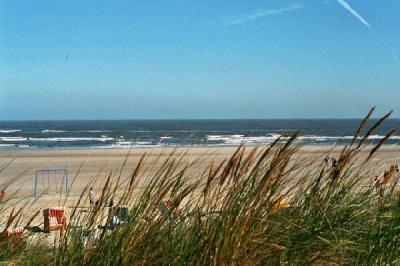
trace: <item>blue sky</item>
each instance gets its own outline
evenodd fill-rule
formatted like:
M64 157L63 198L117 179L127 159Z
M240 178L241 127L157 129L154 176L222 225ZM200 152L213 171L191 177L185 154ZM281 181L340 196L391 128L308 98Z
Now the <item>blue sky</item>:
M400 116L400 0L360 0L238 1L198 0L66 1L44 0L38 1L0 0L0 120L83 119L223 118L338 118L361 117L375 104L382 112L394 109L396 118Z

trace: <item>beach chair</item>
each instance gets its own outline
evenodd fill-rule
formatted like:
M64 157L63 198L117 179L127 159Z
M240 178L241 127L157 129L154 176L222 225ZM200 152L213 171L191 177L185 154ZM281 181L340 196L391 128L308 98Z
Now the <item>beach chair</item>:
M54 208L50 208L43 210L44 220L44 231L47 232L58 231L64 229L67 223L66 215L66 211L64 207L52 207Z
M10 237L14 237L18 239L19 238L22 236L25 230L25 228L23 227L16 227L18 228L8 229L7 230L3 232L3 237L7 238Z

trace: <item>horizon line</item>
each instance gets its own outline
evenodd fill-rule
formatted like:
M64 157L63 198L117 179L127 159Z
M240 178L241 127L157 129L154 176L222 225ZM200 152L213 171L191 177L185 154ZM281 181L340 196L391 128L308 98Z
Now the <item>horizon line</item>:
M49 122L64 121L68 122L83 121L81 122L90 121L181 121L196 120L200 121L211 120L361 120L366 117L348 117L336 118L332 117L324 118L310 118L312 117L299 118L293 117L295 118L127 118L123 119L117 118L111 118L89 119L16 119L12 120L8 119L0 119L0 123L5 122ZM400 120L400 117L390 117L385 120ZM380 119L380 117L374 117L370 120L376 120Z

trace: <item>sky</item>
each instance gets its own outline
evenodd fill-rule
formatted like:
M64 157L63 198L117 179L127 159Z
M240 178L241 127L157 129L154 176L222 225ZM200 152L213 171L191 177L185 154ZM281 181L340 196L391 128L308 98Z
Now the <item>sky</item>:
M381 113L394 109L394 117L400 117L400 0L264 0L232 1L210 0L162 0L74 1L42 0L38 1L0 0L0 120L99 119L177 119L208 118L360 118L374 105Z

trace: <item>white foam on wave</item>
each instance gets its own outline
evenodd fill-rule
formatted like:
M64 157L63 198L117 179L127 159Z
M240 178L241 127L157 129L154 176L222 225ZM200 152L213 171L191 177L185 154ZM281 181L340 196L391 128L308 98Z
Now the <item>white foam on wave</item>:
M129 146L134 144L134 142L128 141L119 141L114 144L121 145L128 145Z
M306 135L304 136L299 136L297 139L301 141L329 141L334 141L343 139L344 140L348 139L352 139L352 137L350 138L347 136L342 137L336 136L322 136L310 135Z
M367 139L382 139L386 136L379 135L372 135ZM396 140L400 140L400 136L392 136L388 139Z
M0 130L0 133L13 133L20 132L23 130L15 129L11 129L9 130Z
M8 142L12 142L27 141L27 138L25 137L0 137L0 141Z
M16 147L16 144L0 144L0 147Z
M206 135L207 141L217 141L222 142L227 145L251 144L253 144L270 143L282 136L278 134L269 134L271 135L263 136L255 136L233 135Z
M55 137L53 138L29 138L29 140L36 141L55 142L64 142L83 141L100 141L102 142L107 141L111 141L115 139L111 137L92 138L86 137Z
M58 133L67 132L64 130L56 130L47 129L40 131L43 133Z
M142 145L143 146L152 145L152 142L146 141L138 141L133 143L136 145Z
M33 146L21 144L18 144L17 147L20 148L32 148Z
M107 130L89 130L86 132L93 133L106 133L111 132L113 131Z
M21 144L0 144L0 148L3 147L10 147L25 148L29 148L33 147L33 146Z
M114 143L109 145L99 146L93 147L96 148L122 148L141 147L160 147L163 145L157 144L153 144L152 142L148 141L118 141Z
M351 140L355 137L353 136L327 136L305 135L306 136L301 136L297 138L300 140L307 140L324 141L331 140L329 141L340 140ZM384 138L386 136L380 135L372 135L368 137L368 140L380 140ZM400 136L393 136L388 139L396 140L400 139ZM356 138L359 140L360 140L364 138L364 136L360 136Z
M280 138L285 141L291 137L286 136L282 136L278 134L271 134L264 136L249 136L239 135L206 135L207 141L222 142L218 145L229 145L252 144L267 144L272 142ZM300 136L296 139L301 142L303 141L308 142L333 142L342 140L347 141L351 140L355 137L351 136L329 136L307 135L303 135L305 136ZM378 135L372 135L367 139L372 140L381 140L386 136ZM395 140L400 140L400 136L393 136L388 139ZM358 141L364 137L357 137Z
M207 132L232 132L230 131L222 131L204 130L178 130L164 129L166 130L161 129L159 130L130 130L130 132L139 133L190 133Z

